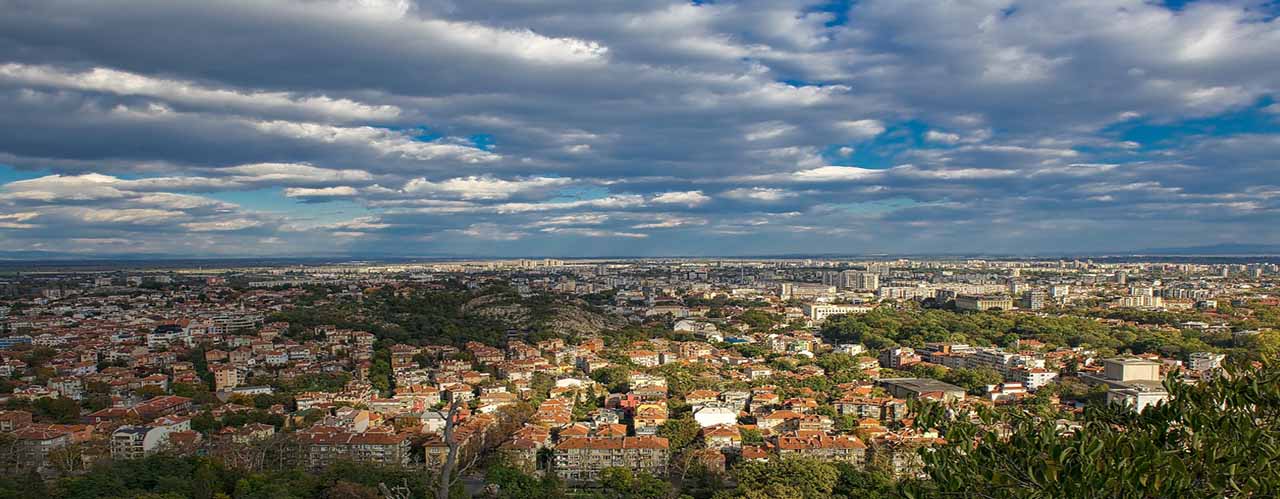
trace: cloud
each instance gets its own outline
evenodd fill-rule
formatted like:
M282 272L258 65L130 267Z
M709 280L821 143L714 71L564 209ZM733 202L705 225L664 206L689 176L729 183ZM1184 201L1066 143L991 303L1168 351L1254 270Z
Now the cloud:
M637 224L630 227L634 229L659 229L674 228L692 226L700 226L705 225L709 222L704 218L681 217L671 216L660 216L657 221Z
M246 92L233 89L208 87L191 81L158 78L102 67L80 72L71 72L50 66L9 63L0 65L0 79L20 84L98 92L105 92L126 96L142 96L159 98L167 101L212 109L229 108L253 115L264 113L282 113L340 121L375 120L390 120L399 116L401 109L390 105L369 105L346 99L335 99L324 96L296 96L286 92Z
M851 138L855 140L863 140L873 138L884 132L887 129L881 121L872 119L861 119L863 120L841 121L837 122L836 126L843 130Z
M706 203L711 200L711 197L704 194L699 190L694 191L672 192L666 192L658 194L651 199L652 203L663 204L679 204L691 207L697 206Z
M744 137L747 141L761 141L778 138L796 130L795 126L780 122L769 122L752 125L747 127Z
M313 188L289 188L285 189L285 196L291 198L330 198L353 197L359 193L355 188L348 186L335 186L337 187Z
M0 200L49 202L62 201L88 201L125 198L129 195L115 186L119 181L116 177L98 174L87 174L74 176L53 175L27 180L14 181L3 186L3 192L0 192Z
M403 191L411 194L444 195L469 200L483 200L506 199L516 194L537 190L566 186L575 182L572 178L532 177L509 180L500 179L490 176L471 176L455 178L434 182L421 178L412 179L404 186Z
M345 127L314 123L274 120L251 122L252 126L262 133L317 143L340 145L355 148L366 148L379 157L390 157L415 160L432 160L445 159L467 163L482 163L499 160L501 156L478 148L452 143L418 141L399 132L367 126Z
M648 238L647 234L643 233L614 231L584 228L548 227L540 230L545 233L564 235L578 236L598 238Z
M926 132L925 137L927 141L932 142L948 144L954 144L960 142L961 138L958 134L941 132L934 130L930 130Z
M871 178L879 175L879 171L870 169L848 166L825 166L817 168L799 171L791 175L791 180L805 182L850 181Z
M528 235L527 233L515 230L509 230L492 223L476 223L464 229L454 231L465 236L477 239L499 241L512 241L520 239Z
M252 183L262 183L298 185L308 185L330 183L366 182L372 179L372 175L366 171L350 169L346 170L340 170L321 168L305 164L275 163L259 163L231 167L215 170L220 174L230 176L230 180L237 182Z
M1256 2L1190 2L1177 8L1135 0L1029 3L868 0L833 6L800 1L454 2L395 0L275 0L256 2L87 2L48 0L15 4L0 20L0 176L11 180L0 186L0 256L9 251L169 254L641 254L791 253L830 246L875 252L1100 250L1240 241L1280 243L1273 221L1280 214L1275 97L1280 94L1280 11Z
M257 220L241 219L234 219L230 220L226 220L202 222L190 222L181 225L192 232L211 232L234 231L260 226L262 222Z
M605 214L582 214L578 215L566 215L546 218L533 223L534 226L562 226L585 225L596 225L604 223L609 220L609 216Z
M769 203L781 201L787 198L795 197L798 194L783 189L760 187L754 187L750 188L741 188L725 191L722 195L727 198L745 201L762 202Z

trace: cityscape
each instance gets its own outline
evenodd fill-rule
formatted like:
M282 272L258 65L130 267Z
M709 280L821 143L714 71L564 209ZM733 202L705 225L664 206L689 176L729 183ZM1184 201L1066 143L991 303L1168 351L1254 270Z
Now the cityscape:
M1280 497L1280 1L1268 0L0 0L0 499L1163 499Z
M409 263L344 262L253 266L57 269L6 272L0 282L3 459L14 472L54 478L70 491L89 486L116 497L150 492L213 497L223 473L244 475L229 488L238 497L286 496L296 487L329 487L329 494L433 496L441 482L453 495L663 497L753 493L758 485L773 497L890 494L911 488L938 494L959 417L996 434L1022 416L1067 441L1101 417L1154 416L1184 392L1233 376L1255 376L1276 397L1274 370L1241 375L1280 356L1280 262L1264 258L1230 263L1065 260L527 259ZM95 482L132 465L196 473L179 482ZM1246 419L1274 439L1274 405ZM286 470L322 473L332 484L301 483ZM194 465L213 462L222 471L203 477ZM952 421L930 422L929 412L944 408ZM949 484L962 493L982 483Z

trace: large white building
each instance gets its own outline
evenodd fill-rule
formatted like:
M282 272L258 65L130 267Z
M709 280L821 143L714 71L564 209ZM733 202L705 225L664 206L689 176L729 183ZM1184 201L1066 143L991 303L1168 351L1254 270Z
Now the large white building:
M935 297L938 291L932 287L920 286L897 286L895 287L880 287L876 292L877 298L884 300L892 299L897 300L919 299L921 300Z
M1066 284L1058 284L1050 287L1049 293L1050 297L1056 300L1061 300L1067 298L1070 294L1070 286Z
M1132 410L1139 412L1149 406L1163 403L1169 399L1169 394L1163 387L1160 381L1159 362L1136 358L1104 359L1104 371L1101 376L1081 373L1080 379L1091 385L1105 384L1109 387L1106 398L1108 403L1120 404Z
M1016 368L1011 370L1007 378L1012 381L1021 382L1028 389L1034 391L1048 384L1058 377L1060 373L1041 368Z
M853 305L821 304L816 303L804 305L804 314L810 320L816 322L821 322L831 315L848 314L855 314L868 312L875 307L864 305Z
M727 406L709 405L697 408L692 415L702 428L706 428L721 425L733 425L737 424L737 411Z
M1028 369L1043 369L1046 365L1042 358L1008 352L995 348L978 348L967 359L970 368L990 368L998 372L1002 375L1008 377L1013 369L1019 368Z
M1193 371L1201 372L1219 369L1225 359L1226 355L1209 352L1194 352L1189 357L1188 368Z
M169 438L172 433L190 431L190 420L186 418L176 418L171 420L167 419L162 419L148 425L138 426L121 426L111 434L110 449L112 457L116 459L138 459L156 452L164 448L170 443Z
M779 294L782 299L808 299L833 296L836 294L836 287L824 284L806 283L781 283Z

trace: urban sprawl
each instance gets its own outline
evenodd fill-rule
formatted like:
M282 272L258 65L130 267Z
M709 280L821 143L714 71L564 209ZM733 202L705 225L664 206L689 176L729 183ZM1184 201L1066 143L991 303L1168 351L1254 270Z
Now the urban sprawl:
M104 463L164 456L202 456L232 468L321 470L343 461L393 467L436 478L447 468L456 487L475 495L500 493L489 471L499 467L540 480L554 479L564 491L590 491L626 480L656 480L678 490L699 479L732 489L742 466L799 458L835 463L901 480L929 480L925 455L950 444L944 431L922 422L925 407L943 407L952 415L985 409L1032 411L1064 435L1078 428L1087 406L1138 412L1171 402L1170 383L1194 384L1219 374L1227 363L1261 364L1280 350L1280 266L1266 261L1229 263L1097 262L1085 260L918 260L720 259L576 260L526 259L398 264L362 263L249 267L11 271L0 275L0 440L4 468L50 480L76 476ZM380 489L391 498L397 483Z

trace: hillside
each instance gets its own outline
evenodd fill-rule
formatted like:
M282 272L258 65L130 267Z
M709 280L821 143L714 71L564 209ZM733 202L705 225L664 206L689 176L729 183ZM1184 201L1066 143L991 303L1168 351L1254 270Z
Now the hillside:
M462 305L460 311L465 315L504 323L515 330L542 331L564 336L578 336L595 334L608 329L616 329L625 326L626 322L620 317L599 311L582 300L547 296L524 298L508 293L494 293L476 297Z

